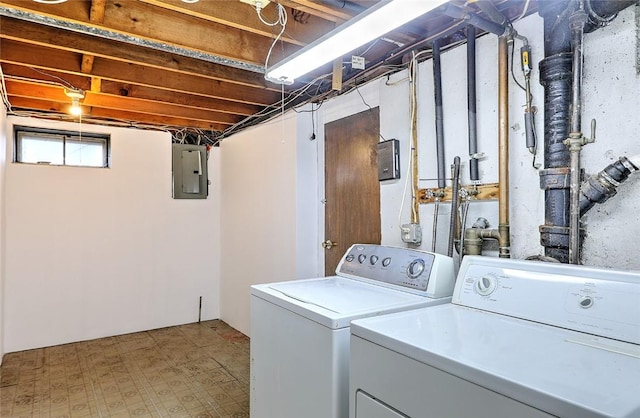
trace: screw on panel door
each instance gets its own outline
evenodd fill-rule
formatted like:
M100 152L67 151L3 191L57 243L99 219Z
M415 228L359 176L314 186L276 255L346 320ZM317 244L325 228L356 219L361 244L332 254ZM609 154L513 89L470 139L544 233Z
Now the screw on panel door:
M331 240L327 240L323 242L321 244L324 249L329 250L333 247L337 245L337 242L332 242Z

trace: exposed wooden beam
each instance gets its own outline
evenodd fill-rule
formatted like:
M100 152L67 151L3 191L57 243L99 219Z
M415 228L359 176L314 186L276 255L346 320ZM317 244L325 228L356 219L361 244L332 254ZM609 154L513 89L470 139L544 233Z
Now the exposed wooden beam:
M176 127L188 127L208 130L221 131L225 129L227 125L182 118L151 115L117 110L97 108L91 108L87 106L83 106L83 113L84 117L92 117L113 120L130 124L134 126L136 124L145 124L157 126ZM9 99L15 109L24 109L53 112L65 115L68 114L70 104L60 103L46 100L9 96Z
M92 75L105 79L130 83L216 98L263 106L272 104L278 100L279 96L276 92L242 86L232 86L228 83L203 78L198 76L177 74L173 72L155 68L96 58L93 67ZM20 43L5 39L0 39L0 61L9 63L53 70L66 73L81 74L78 54L32 45Z
M58 81L53 77L61 77L75 87L87 91L98 91L115 96L130 97L163 103L174 104L197 109L212 109L219 112L243 116L247 116L257 113L262 107L183 93L166 90L160 90L144 86L107 80L100 80L100 90L94 90L92 84L95 77L91 78L69 74L60 73L50 70L46 71L49 76L37 72L27 67L9 64L3 64L3 70L8 79L15 77L30 80L37 80L45 82Z
M186 74L191 74L209 78L243 85L270 89L278 91L272 84L266 82L262 74L221 65L209 63L198 59L176 55L135 45L131 45L120 42L106 40L98 37L45 26L12 18L3 17L0 27L0 37L8 39L90 55L159 68Z
M98 93L101 92L101 87L102 81L100 78L96 77L92 77L91 80L91 87L90 91Z
M352 17L352 14L341 9L333 8L321 2L317 2L301 0L275 0L275 2L287 7L296 9L314 16L336 23L341 23Z
M206 97L155 89L149 87L106 80L102 82L101 91L108 94L139 98L154 101L178 104L184 106L203 109L215 109L216 111L245 116L256 114L262 107L215 99Z
M161 116L182 118L227 125L231 125L240 121L242 117L209 110L189 108L177 105L156 102L129 97L116 96L100 93L86 92L82 105L90 107L94 109L101 108L114 110L129 111L136 113ZM58 86L46 85L31 82L15 80L6 80L7 91L10 96L35 99L47 98L48 100L66 104L70 102L64 92L64 88Z
M82 56L81 65L81 72L87 74L91 74L95 57L92 55L83 54Z
M214 55L224 58L263 66L268 51L273 39L218 23L204 20L196 17L169 11L163 8L153 7L138 1L129 0L107 1L104 20L102 24L91 23L86 9L87 5L85 1L67 2L63 6L43 4L37 2L20 0L3 0L3 3L17 10L36 12L74 23L86 24L96 28L153 41L158 41L167 45L186 48L196 53L200 52ZM274 48L273 59L278 60L293 53L299 47L284 43L282 48Z
M139 0L145 3L168 10L196 17L203 20L221 24L271 38L275 38L280 28L279 26L273 27L263 24L258 17L255 8L248 4L232 1L203 1L191 4L187 4L180 0ZM286 31L281 38L283 42L287 42L296 45L303 46L313 41L333 28L333 23L318 18L309 20L306 24L302 25L295 21L288 10L288 19ZM277 21L277 11L274 5L269 4L261 12L264 19L270 22Z
M91 22L96 23L101 23L104 21L106 6L106 0L91 0L91 4L89 17Z
M105 14L106 0L90 0L91 5L90 10L89 18L90 22L100 24L103 22ZM88 54L84 54L82 58L82 62L81 71L84 73L90 74L93 68L94 56Z

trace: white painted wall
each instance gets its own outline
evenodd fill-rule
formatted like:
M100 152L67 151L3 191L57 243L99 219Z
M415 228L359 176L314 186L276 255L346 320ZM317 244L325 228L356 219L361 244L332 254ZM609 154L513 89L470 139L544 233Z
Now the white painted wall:
M586 132L592 116L598 119L598 140L583 151L583 166L588 174L596 173L620 156L640 154L638 143L640 104L637 100L640 82L634 63L636 47L634 11L632 7L622 12L612 25L594 33L585 35L585 66L583 122ZM532 156L525 146L523 115L524 94L510 78L510 186L512 254L515 259L544 253L539 243L538 226L544 223L544 192L540 190L538 171L532 167ZM607 267L640 269L640 259L627 247L640 232L640 175L636 175L620 187L616 197L592 210L585 219L588 233L584 247L584 264ZM398 220L408 167L409 119L409 88L406 71L360 88L372 106L380 105L381 133L386 139L395 138L401 140L402 180L381 182L381 206L382 244L403 246L399 233ZM461 177L464 185L469 185L468 171L466 77L466 45L442 54L444 102L445 157L447 175L454 156L459 155L463 161ZM478 39L478 105L479 150L487 155L479 164L481 183L497 183L497 37L490 35ZM419 66L419 167L420 187L436 187L435 123L434 110L432 62L428 60ZM536 163L543 164L543 90L540 84L537 64L543 57L543 21L536 13L516 23L514 28L531 42L534 65L532 80L534 103L539 109L536 119L539 146ZM355 92L335 98L322 106L320 118L326 123L364 110L362 99ZM470 205L467 223L472 224L479 215L487 218L493 228L498 226L497 202L478 202ZM436 251L446 254L450 213L449 205L439 205ZM422 249L431 250L434 205L422 205L420 212L423 235ZM405 195L401 223L409 222L410 198ZM519 62L516 61L515 75L522 82Z
M0 103L0 363L1 365L4 353L3 341L4 335L4 298L5 292L4 288L5 278L5 194L5 180L6 158L6 142L7 138L6 133L6 108Z
M222 250L221 269L221 318L235 328L248 335L250 331L249 305L251 284L290 280L298 278L317 277L319 268L317 253L313 248L319 246L317 222L318 202L315 198L317 189L317 142L308 140L311 134L311 118L291 113L254 128L248 129L223 141L221 147L221 175L223 179L221 198L221 246Z
M171 141L169 133L83 125L83 131L111 133L111 168L107 169L44 166L10 163L6 166L5 252L4 351L9 352L198 321L198 297L203 296L202 319L219 318L218 240L219 210L217 195L219 187L219 154L215 149L210 160L211 196L205 200L172 200L171 195ZM13 124L71 130L78 130L78 124L45 122L34 119L9 117L5 133L12 138ZM7 155L12 155L12 141L8 141Z
M597 122L596 142L585 147L582 153L583 166L588 174L595 174L622 156L640 155L640 102L637 97L640 92L640 69L636 68L634 52L640 47L637 42L635 21L640 23L640 6L625 9L611 25L594 33L585 35L584 53L585 57L584 83L583 129L588 135L590 119L595 118ZM587 231L583 251L585 264L634 269L640 270L640 258L635 246L636 239L640 233L640 176L637 172L618 188L618 194L605 203L596 206L583 218Z
M533 168L532 156L525 146L523 113L525 94L510 78L509 89L510 162L511 248L513 257L522 258L543 251L536 236L538 225L544 223L544 205L543 194L539 189L539 172ZM450 166L457 155L461 158L461 183L470 186L467 117L466 44L442 53L442 71L446 174L449 178L451 174ZM497 139L498 125L497 102L497 36L485 35L477 40L477 101L478 151L486 155L479 163L480 184L498 183L498 152ZM432 59L421 64L419 75L420 114L419 121L420 136L419 153L420 188L437 188L437 161L435 151L435 105L433 97L433 78ZM543 57L542 34L542 19L535 15L516 23L515 30L529 38L535 62ZM470 226L479 216L489 220L490 228L498 228L498 202L478 201L470 204L467 219ZM437 221L436 251L446 254L449 240L450 204L446 203L439 206ZM423 249L431 250L435 204L421 205L421 219L423 227ZM543 90L538 81L538 66L534 64L531 87L536 105L541 109L536 118L537 131L542 142L543 124L542 112ZM518 61L514 72L520 83L524 83ZM543 150L539 146L536 162L542 163ZM399 232L395 229L393 236L395 240L399 240ZM516 48L520 48L521 44L517 43Z

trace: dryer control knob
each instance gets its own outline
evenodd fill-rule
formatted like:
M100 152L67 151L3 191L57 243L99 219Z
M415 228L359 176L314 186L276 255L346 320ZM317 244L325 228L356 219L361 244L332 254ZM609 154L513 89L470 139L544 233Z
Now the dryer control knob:
M579 302L579 306L584 309L587 309L592 307L594 303L594 301L592 297L588 296L584 296L580 298Z
M483 296L487 296L494 292L497 287L497 283L495 278L488 276L484 276L477 280L475 285L475 289L477 293Z
M366 259L366 255L362 254L361 254L359 255L358 256L358 260L362 265Z

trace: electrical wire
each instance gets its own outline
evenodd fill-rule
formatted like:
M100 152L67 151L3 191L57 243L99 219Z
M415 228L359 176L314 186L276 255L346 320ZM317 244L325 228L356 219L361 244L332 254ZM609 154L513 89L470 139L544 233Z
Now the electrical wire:
M26 67L36 72L41 74L58 80L61 81L63 86L66 87L73 89L79 90L79 89L69 82L58 76L45 72L33 67Z
M523 8L521 15L519 16L515 19L516 21L521 19L525 16L528 11L530 2L530 0L526 0L524 5Z
M281 4L277 4L278 14L278 18L276 22L272 24L265 21L262 17L260 11L258 7L256 8L259 19L265 24L269 26L274 26L280 24L282 27L279 33L271 45L268 51L265 61L264 70L265 68L265 75L267 72L269 60L272 53L273 49L283 34L285 30L287 22L287 15L286 10Z
M526 88L517 81L519 80L516 79L513 67L514 65L514 61L515 43L515 38L511 43L511 65L510 67L513 80L518 86L521 89L526 92Z
M0 85L2 97L2 100L8 112L12 112L12 107L8 97L8 94L5 82L5 78L4 73L2 69L2 65L0 65Z

